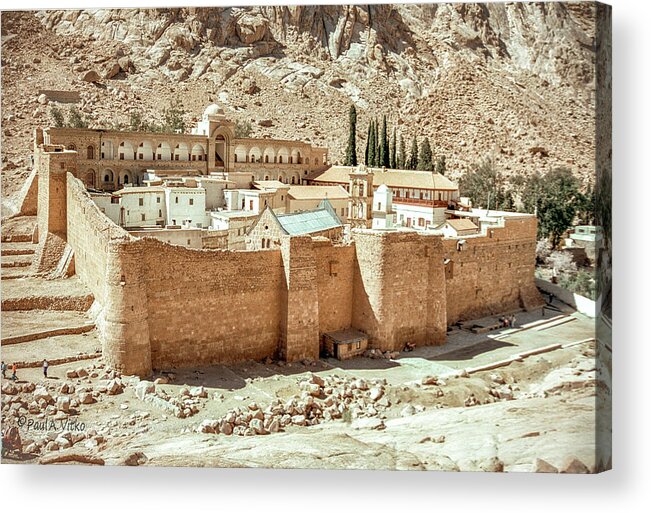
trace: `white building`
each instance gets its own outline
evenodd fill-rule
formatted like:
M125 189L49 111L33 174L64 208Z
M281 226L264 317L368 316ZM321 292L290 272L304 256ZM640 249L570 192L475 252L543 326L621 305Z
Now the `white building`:
M459 186L441 174L428 171L400 170L394 170L382 168L366 168L366 173L372 173L372 186L374 190L385 184L392 192L392 198L393 208L396 214L395 224L402 226L422 230L439 225L446 220L445 212L453 202L459 201ZM319 185L341 185L350 193L350 176L355 168L347 166L332 166L308 179L308 183Z
M393 211L392 200L392 192L385 184L381 184L376 190L373 195L372 222L372 229L393 229L395 224L395 212Z

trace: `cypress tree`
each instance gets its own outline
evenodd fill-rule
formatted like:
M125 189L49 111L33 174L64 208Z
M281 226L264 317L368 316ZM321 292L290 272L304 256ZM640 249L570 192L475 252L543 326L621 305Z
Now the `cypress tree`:
M444 175L446 171L446 157L443 155L437 159L436 166L436 172L440 174Z
M345 160L344 165L349 166L357 166L356 143L356 124L357 118L356 109L353 103L350 108L349 117L349 133L348 144L346 150Z
M368 157L370 167L376 167L376 146L377 148L376 139L376 129L375 122L371 121L370 129L369 146L369 159Z
M418 156L417 169L427 171L433 171L432 153L428 137L425 137L424 141L422 145Z
M379 165L384 166L382 167L390 168L390 152L388 136L386 114L383 117L383 122L381 134L380 160Z
M406 168L410 170L416 170L418 163L418 145L416 136L414 134L412 141L411 151L408 163Z
M370 166L370 148L372 128L372 121L369 121L369 123L367 133L367 137L365 153L365 165Z
M396 155L397 148L396 135L396 131L395 126L393 130L393 135L391 140L390 151L390 168L393 169L397 169L397 153Z
M375 168L380 166L380 151L381 143L379 129L379 123L376 117L374 124L374 132L375 130L374 139L375 145L374 164Z
M400 134L399 152L397 160L397 165L398 169L406 169L406 150L404 137Z

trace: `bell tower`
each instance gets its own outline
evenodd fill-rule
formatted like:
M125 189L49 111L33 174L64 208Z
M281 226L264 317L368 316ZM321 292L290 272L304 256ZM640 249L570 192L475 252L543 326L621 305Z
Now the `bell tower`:
M348 221L352 228L370 228L372 224L373 179L374 173L364 165L359 165L354 171L349 174L349 187L350 193Z

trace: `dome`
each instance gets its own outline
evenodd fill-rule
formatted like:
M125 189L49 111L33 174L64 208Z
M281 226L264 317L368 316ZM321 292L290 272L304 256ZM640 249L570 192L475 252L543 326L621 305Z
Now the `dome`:
M204 111L203 116L206 117L218 115L224 115L224 110L217 104L210 104Z

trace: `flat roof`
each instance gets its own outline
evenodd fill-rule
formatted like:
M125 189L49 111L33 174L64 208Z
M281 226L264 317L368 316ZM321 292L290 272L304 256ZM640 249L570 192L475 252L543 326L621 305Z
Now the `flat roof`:
M287 190L291 186L282 182L278 180L260 180L258 181L254 181L253 184L255 186L264 189L273 189L286 188Z
M373 172L373 182L374 186L383 184L391 188L413 188L437 190L458 190L458 185L439 173L427 171L383 169L381 168L367 168L367 171ZM357 168L350 166L332 166L321 173L313 175L310 179L314 181L322 182L349 183L350 179L350 174L355 172Z
M289 188L288 195L294 199L299 200L308 200L312 199L316 200L329 199L327 200L348 199L351 197L346 190L340 185L332 186L310 185L294 185Z
M249 217L257 217L259 214L252 211L238 210L232 210L228 211L209 211L211 216L220 216L226 218Z
M324 334L326 336L332 339L335 344L350 343L361 340L365 340L368 339L368 335L360 331L353 328L348 328L346 329L340 330L333 332L328 332Z
M457 231L478 230L478 226L473 223L470 219L465 218L463 219L450 219L445 222Z

